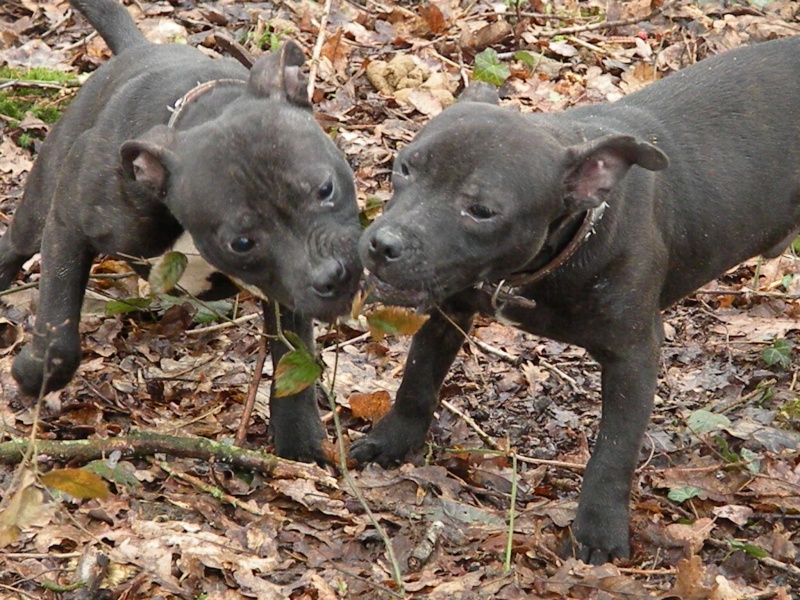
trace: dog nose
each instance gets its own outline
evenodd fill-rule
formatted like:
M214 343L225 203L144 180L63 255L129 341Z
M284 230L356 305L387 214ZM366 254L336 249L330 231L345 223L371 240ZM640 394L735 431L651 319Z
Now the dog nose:
M333 259L327 259L312 272L312 288L317 295L322 298L333 298L348 280L348 273L346 268L339 260Z
M388 228L380 228L371 235L369 242L369 253L370 257L377 262L389 262L397 260L401 257L403 250L403 241L401 237Z

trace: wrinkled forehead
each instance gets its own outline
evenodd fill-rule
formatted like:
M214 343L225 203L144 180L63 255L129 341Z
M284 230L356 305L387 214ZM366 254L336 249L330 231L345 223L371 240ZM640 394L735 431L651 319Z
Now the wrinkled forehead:
M487 104L466 103L448 109L428 123L412 142L399 152L395 164L395 171L401 172L406 167L412 174L412 180L423 185L446 186L452 190L473 186L518 187L546 184L559 173L563 153L551 134L530 122L523 116L511 110Z
M310 112L276 103L270 110L264 110L264 102L260 102L260 110L251 109L233 114L225 121L224 126L200 134L206 139L198 140L197 151L203 153L202 161L212 172L233 169L244 172L248 179L286 180L290 179L307 180L325 179L325 175L315 175L319 173L346 175L349 170L345 160L332 141L317 124ZM313 185L323 181L309 181Z

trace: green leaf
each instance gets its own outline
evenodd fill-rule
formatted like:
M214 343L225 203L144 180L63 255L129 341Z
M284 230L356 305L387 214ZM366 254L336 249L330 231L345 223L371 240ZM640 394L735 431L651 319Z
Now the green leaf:
M734 463L740 462L741 459L740 456L730 449L728 441L724 438L720 436L715 436L714 439L718 445L720 449L720 454L727 462Z
M132 297L127 299L110 301L105 304L106 314L109 316L121 315L142 310L150 306L152 302L151 298Z
M162 255L150 271L148 281L153 295L159 295L164 294L172 290L178 282L183 274L188 264L188 259L182 252L172 251Z
M104 459L91 461L83 468L96 474L104 479L113 483L119 486L124 485L131 490L141 486L140 481L135 477L133 466L129 463L122 463L114 462Z
M782 368L786 369L790 366L793 344L788 340L781 338L775 340L771 346L764 349L761 353L761 357L768 366L778 365Z
M315 359L298 338L299 345L295 345L295 349L283 355L277 365L274 376L274 395L279 398L296 394L313 384L322 374L322 367Z
M797 236L792 243L791 247L795 253L800 254L800 236Z
M40 479L43 485L59 490L76 498L87 499L97 498L104 501L110 494L107 485L97 474L83 469L66 468L52 470L42 475Z
M673 489L668 492L668 498L675 502L682 503L691 498L700 496L703 492L702 489L692 486L685 486L685 487Z
M737 550L741 550L750 555L759 558L764 558L769 557L769 554L763 549L757 546L736 540L728 540L728 543L731 548Z
M297 334L292 331L283 331L284 336L290 345L290 350L302 349L308 352L308 350L305 344L301 338Z
M758 474L760 471L760 466L761 466L758 454L746 448L742 448L741 453L741 460L749 462L746 466L747 470L754 474Z
M176 305L188 303L197 309L193 319L195 323L201 324L213 322L221 319L226 315L230 313L233 308L233 304L230 300L204 301L189 297L174 296L165 294L158 298L164 310Z
M497 86L501 86L510 75L510 70L508 66L500 61L496 51L488 47L487 49L475 56L474 65L473 78Z
M521 50L514 53L514 59L524 64L528 67L533 71L541 60L541 55L535 56L531 53L527 51Z
M699 434L705 433L726 427L730 427L731 423L729 419L723 415L709 412L703 408L691 414L687 419L687 425L694 433Z

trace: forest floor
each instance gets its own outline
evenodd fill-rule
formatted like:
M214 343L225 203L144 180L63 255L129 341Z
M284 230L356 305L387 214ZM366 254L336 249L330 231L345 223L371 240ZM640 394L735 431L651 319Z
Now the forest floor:
M348 474L311 465L251 471L169 447L177 437L192 444L202 437L227 445L236 436L259 345L259 304L247 296L216 307L230 318L208 323L192 304L157 302L142 311L119 314L108 303L140 294L141 281L92 278L81 322L84 361L70 386L46 396L38 409L20 394L9 372L13 357L30 334L37 297L38 261L29 263L0 307L0 598L77 599L185 598L206 600L376 598L406 597L440 599L675 598L684 600L800 597L800 387L796 346L800 338L800 262L795 249L774 260L752 259L665 312L666 334L654 413L637 472L631 509L633 557L612 565L588 566L566 555L584 466L596 435L600 411L600 368L582 349L535 337L480 318L446 380L429 444L398 469L369 468ZM800 33L800 3L579 0L393 2L389 0L314 2L139 2L128 7L150 39L198 45L211 55L224 54L223 33L255 56L289 38L300 42L309 57L316 53L314 104L320 123L330 132L354 169L363 215L373 217L390 194L391 158L481 68L502 82L503 103L529 111L559 111L587 103L612 101L691 64L738 46ZM85 76L109 57L104 44L63 0L6 0L0 7L0 220L0 234L11 220L42 138ZM320 326L318 344L345 438L354 439L367 430L400 385L409 337L371 337L363 318L348 320L335 331ZM34 431L44 442L123 440L125 444L93 461L41 451L21 462L2 453ZM245 447L269 450L267 393L271 367L265 369ZM390 60L416 68L417 85L399 92L384 78L367 77L368 65ZM46 473L54 469L79 487L81 478L67 467L99 474L112 493L69 494ZM126 267L103 257L93 273L120 273ZM331 441L336 436L331 405L320 403ZM133 456L151 433L152 445Z

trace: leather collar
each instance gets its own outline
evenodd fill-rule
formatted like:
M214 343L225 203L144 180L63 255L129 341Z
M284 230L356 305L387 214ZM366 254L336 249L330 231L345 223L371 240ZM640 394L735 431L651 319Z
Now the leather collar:
M200 97L221 85L229 85L233 84L246 85L248 81L237 79L217 79L200 83L190 90L180 98L171 106L167 107L171 114L170 118L167 123L167 127L174 128L186 106L194 102Z
M536 307L536 301L519 295L518 289L536 282L550 274L572 257L578 249L595 231L595 227L602 217L607 206L604 201L601 205L586 212L580 226L567 245L543 266L533 271L515 273L497 282L484 282L478 285L478 289L491 296L491 304L493 309L499 309L505 304L512 304L531 309Z

